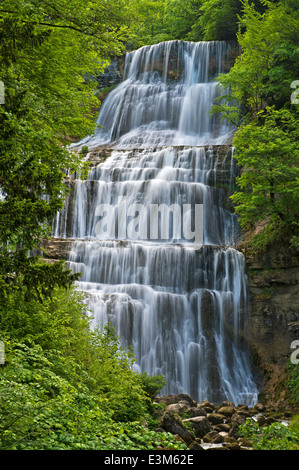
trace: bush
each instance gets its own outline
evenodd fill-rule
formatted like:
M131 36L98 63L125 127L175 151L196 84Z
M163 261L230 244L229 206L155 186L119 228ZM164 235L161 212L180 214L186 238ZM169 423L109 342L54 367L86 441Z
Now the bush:
M82 146L80 153L85 156L86 156L89 151L89 147L87 145L83 145L85 146Z
M255 450L299 450L299 416L293 417L289 426L283 424L278 422L275 422L267 426L265 425L261 426L251 418L248 418L245 424L240 425L239 432L240 436L248 438L252 443Z
M161 390L166 384L165 378L161 375L152 377L147 374L148 373L145 373L141 374L141 379L142 385L146 393L152 401L154 399Z
M90 327L90 323L82 297L74 288L67 290L56 290L52 299L44 299L42 303L35 300L25 302L21 292L14 293L0 308L0 339L5 343L5 364L0 370L0 449L26 450L143 449L154 449L157 445L180 449L185 447L166 433L156 433L146 428L141 424L148 416L149 393L153 397L154 390L162 384L161 379L153 379L134 372L132 368L134 356L120 347L119 340L114 331L109 325L94 331Z

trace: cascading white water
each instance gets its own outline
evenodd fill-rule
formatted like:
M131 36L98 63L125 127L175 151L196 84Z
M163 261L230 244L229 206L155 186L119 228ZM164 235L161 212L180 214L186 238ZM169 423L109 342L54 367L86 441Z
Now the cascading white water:
M99 132L79 143L95 147L106 145L114 149L107 160L93 167L87 180L72 180L73 192L54 224L53 236L74 238L69 263L74 272L83 272L79 287L89 293L88 304L92 312L94 325L110 322L115 328L124 347L132 346L136 357L136 369L153 375L164 374L167 384L162 393L187 393L199 402L206 398L217 403L225 399L251 405L257 400L257 390L253 379L247 351L240 334L248 313L247 288L243 255L233 248L238 232L237 218L225 206L227 192L234 179L235 167L231 148L227 146L225 159L220 145L227 142L231 129L210 116L209 111L217 93L213 78L223 71L229 48L225 43L190 43L174 41L142 48L127 55L124 82L107 97L97 121L104 127ZM195 207L201 207L202 237L196 239ZM163 210L161 218L151 211L152 206Z
M80 144L87 144L91 148L95 146L114 143L120 148L150 147L160 145L188 145L223 144L228 141L232 130L228 124L221 122L218 117L210 117L211 105L219 94L217 82L213 80L220 73L224 72L227 66L230 47L224 42L203 42L195 43L179 41L169 41L153 46L146 46L136 51L127 54L123 83L113 90L103 105L97 123L101 127L95 135L87 137Z

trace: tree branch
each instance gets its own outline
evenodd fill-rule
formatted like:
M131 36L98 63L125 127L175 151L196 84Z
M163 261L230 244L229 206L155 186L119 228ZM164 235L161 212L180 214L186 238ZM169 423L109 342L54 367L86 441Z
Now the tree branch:
M74 30L83 34L91 36L96 35L93 33L78 27L72 25L62 24L55 24L47 22L37 21L31 21L20 19L23 23L36 25L47 26L52 28L56 28L69 29ZM4 10L0 9L0 13L18 14L17 13L19 12ZM5 17L1 16L0 18L2 19Z

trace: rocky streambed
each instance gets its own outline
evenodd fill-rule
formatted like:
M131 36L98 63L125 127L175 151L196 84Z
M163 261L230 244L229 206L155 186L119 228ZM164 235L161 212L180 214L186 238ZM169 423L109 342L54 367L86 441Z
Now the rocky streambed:
M187 444L190 450L248 450L252 449L252 443L246 438L239 437L239 426L246 422L246 418L252 418L259 423L260 426L269 425L275 422L282 422L286 424L291 415L289 411L281 412L271 406L266 406L258 402L253 408L243 405L235 406L233 402L225 401L218 405L205 401L197 403L189 396L185 394L169 395L154 399L156 404L160 404L155 412L160 426L155 431L166 431L171 433L180 440Z

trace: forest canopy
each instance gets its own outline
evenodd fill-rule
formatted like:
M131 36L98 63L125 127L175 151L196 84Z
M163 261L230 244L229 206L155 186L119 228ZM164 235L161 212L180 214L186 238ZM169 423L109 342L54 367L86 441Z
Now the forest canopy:
M236 41L244 6L243 0L134 0L130 0L128 6L132 13L130 25L131 31L131 40L135 46L140 46L148 44L152 44L167 40L206 41L220 40L231 41ZM249 3L253 5L257 12L264 13L267 9L269 3L280 3L277 1L253 0ZM296 0L293 2L295 8Z

